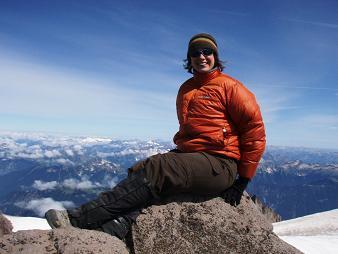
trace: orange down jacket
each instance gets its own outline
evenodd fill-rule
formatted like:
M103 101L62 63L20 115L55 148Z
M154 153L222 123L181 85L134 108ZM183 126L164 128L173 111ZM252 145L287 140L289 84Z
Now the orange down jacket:
M174 137L174 141L178 149L184 152L192 152L203 151L212 154L220 154L238 160L238 175L251 179L254 175L265 148L265 130L260 110L254 95L243 85L238 81L222 73L218 70L215 70L210 73L205 74L197 73L190 79L183 83L179 90L176 103L178 119L180 124L179 130Z

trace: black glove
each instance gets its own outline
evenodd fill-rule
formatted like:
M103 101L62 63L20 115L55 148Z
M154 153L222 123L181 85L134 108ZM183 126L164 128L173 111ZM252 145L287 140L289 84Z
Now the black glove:
M238 178L237 178L232 186L224 191L222 194L223 197L225 201L226 202L235 207L240 204L241 198L243 194L243 193L247 186L250 180L250 179L244 177L240 177Z

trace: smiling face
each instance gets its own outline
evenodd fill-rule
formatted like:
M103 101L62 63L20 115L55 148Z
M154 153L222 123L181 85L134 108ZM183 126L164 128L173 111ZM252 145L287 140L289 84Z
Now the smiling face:
M214 67L215 63L215 59L214 54L208 55L204 55L202 52L198 55L200 56L192 57L191 58L191 64L194 70L200 73L206 73L210 71Z

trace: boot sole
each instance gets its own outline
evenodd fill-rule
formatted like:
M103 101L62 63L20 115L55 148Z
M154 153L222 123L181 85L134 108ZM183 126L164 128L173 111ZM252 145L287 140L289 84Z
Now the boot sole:
M52 229L64 227L66 227L65 225L61 225L63 224L62 221L63 221L61 217L60 219L58 213L56 210L50 210L45 213L45 217L48 223Z

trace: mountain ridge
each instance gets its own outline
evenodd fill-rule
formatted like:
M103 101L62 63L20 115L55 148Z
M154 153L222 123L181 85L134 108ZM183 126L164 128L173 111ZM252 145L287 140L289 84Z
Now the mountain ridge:
M32 201L46 203L46 198L50 198L59 205L70 200L75 206L95 197L97 193L113 186L127 175L127 169L136 162L154 154L166 152L175 147L172 143L163 141L115 140L108 138L74 137L61 137L20 134L16 133L15 135L0 135L0 209L9 214L31 216L36 215L37 209L26 209ZM297 217L338 207L338 152L324 149L292 148L268 146L261 161L255 177L249 185L248 190L250 194L258 196L264 203L271 207L285 219Z

